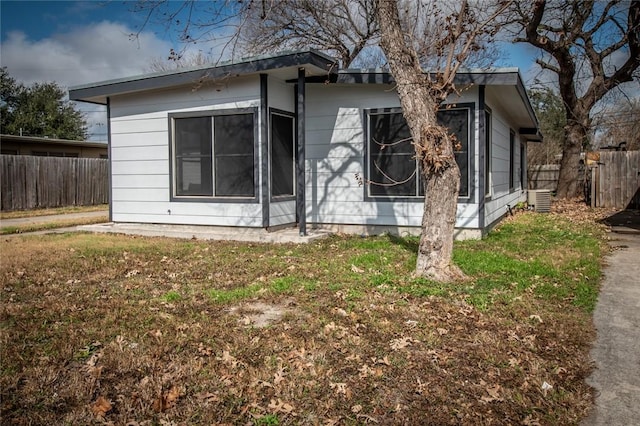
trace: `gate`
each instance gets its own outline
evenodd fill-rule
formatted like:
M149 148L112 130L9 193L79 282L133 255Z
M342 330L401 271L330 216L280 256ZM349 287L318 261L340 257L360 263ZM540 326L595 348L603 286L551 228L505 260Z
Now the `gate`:
M591 172L590 203L592 207L604 207L622 209L640 209L640 151L601 151L599 160L596 166L592 167Z

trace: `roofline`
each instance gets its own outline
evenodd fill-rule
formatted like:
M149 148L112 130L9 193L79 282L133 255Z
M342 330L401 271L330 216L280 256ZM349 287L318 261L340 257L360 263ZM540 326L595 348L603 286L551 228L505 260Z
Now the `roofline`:
M459 86L470 85L474 85L497 86L502 85L515 86L517 91L520 96L530 118L536 129L539 128L539 123L528 96L518 68L514 67L506 68L480 69L463 69L458 71L454 78L454 84ZM377 68L375 69L351 69L341 70L337 73L329 76L329 81L333 83L350 84L394 84L395 80L389 71L384 69ZM539 131L534 135L526 133L528 140L533 141L542 141L542 136ZM313 77L308 80L309 82L326 83L327 77ZM433 71L425 70L425 73L434 74Z
M494 69L464 69L457 72L454 78L455 85L466 85L470 84L479 85L514 85L522 84L522 80L519 77L519 68L496 68ZM377 68L375 69L351 69L341 70L329 76L329 81L333 83L352 84L394 84L395 80L389 71L384 69ZM311 77L307 81L326 83L328 78L325 77ZM434 75L433 71L425 70L425 72Z
M324 83L328 82L346 84L392 84L396 82L388 70L379 68L371 69L352 69L338 70L338 60L316 50L288 51L272 55L263 55L246 58L236 61L227 61L212 65L186 68L165 72L155 73L70 87L68 99L106 105L108 97L115 95L192 84L208 80L258 73L281 68L311 66L326 71L326 75L309 76L306 81L310 83ZM460 69L454 77L454 84L460 86L476 85L493 86L515 86L535 127L540 126L529 99L518 68L508 67L506 68L472 69ZM425 70L425 73L434 74L433 70ZM288 82L296 83L297 79Z
M4 134L0 134L0 142L5 141L33 143L58 144L70 145L88 148L107 148L107 142L93 142L73 140L53 138L30 136L25 136Z
M228 61L217 64L142 75L131 77L94 83L72 87L68 90L70 100L83 101L107 105L105 98L117 94L164 88L199 82L199 81L264 72L269 70L288 67L310 65L325 70L329 73L334 72L337 68L337 60L321 52L313 50L299 52L289 51L274 55L264 55L245 58L238 61ZM94 99L104 97L104 103Z

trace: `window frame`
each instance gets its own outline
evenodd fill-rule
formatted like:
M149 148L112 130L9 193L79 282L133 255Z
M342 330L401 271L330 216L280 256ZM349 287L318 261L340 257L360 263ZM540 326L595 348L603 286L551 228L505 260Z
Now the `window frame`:
M521 141L519 149L520 151L520 162L519 160L520 170L519 176L520 184L520 190L523 191L525 190L525 184L527 176L526 163L527 148L526 143Z
M493 143L492 132L493 128L492 123L492 111L489 107L485 105L484 112L484 128L485 140L483 141L484 145L484 175L485 193L484 195L485 199L490 200L493 192L492 187L493 180L492 173L492 141Z
M270 201L277 202L295 200L297 195L297 177L296 168L297 154L296 119L295 113L275 108L269 108L269 147L268 152L269 160L269 191ZM273 190L274 186L272 181L273 175L273 123L272 116L277 115L292 119L292 171L293 183L292 194L278 195L273 195Z
M516 135L514 129L510 129L509 144L509 192L513 192L515 189L515 165Z
M259 194L260 190L259 183L259 130L257 125L258 121L258 107L248 107L246 108L237 108L193 111L185 112L172 112L168 114L169 158L169 169L170 185L169 189L171 202L236 203L259 203ZM253 127L253 178L254 196L216 196L215 165L215 135L214 120L215 116L237 115L243 114L252 115ZM176 141L174 119L191 118L199 118L201 117L208 117L211 125L211 157L212 191L212 195L185 195L187 196L176 195L177 183L177 172L176 150L175 145Z
M402 113L402 107L388 107L386 108L371 108L363 110L364 146L364 174L365 176L363 188L365 201L386 202L406 201L413 202L424 202L424 195L423 190L417 189L423 194L414 196L388 196L370 195L368 179L370 179L370 116L373 115ZM473 160L475 153L475 142L476 138L475 125L475 114L476 106L474 102L463 102L459 103L448 103L442 104L438 111L445 110L455 110L466 109L468 122L467 161L467 183L468 193L463 196L458 196L458 204L466 204L473 203L473 198L475 195L475 189L472 184L473 180L474 170ZM417 178L421 180L420 170L417 170ZM420 167L419 166L416 159L416 167Z

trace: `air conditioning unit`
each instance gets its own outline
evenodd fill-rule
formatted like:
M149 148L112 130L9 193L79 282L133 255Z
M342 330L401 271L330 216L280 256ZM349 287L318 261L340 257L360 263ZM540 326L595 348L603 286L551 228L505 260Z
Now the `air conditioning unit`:
M527 201L529 206L533 208L537 212L550 212L551 206L551 191L547 189L543 189L539 190L528 190L528 197Z

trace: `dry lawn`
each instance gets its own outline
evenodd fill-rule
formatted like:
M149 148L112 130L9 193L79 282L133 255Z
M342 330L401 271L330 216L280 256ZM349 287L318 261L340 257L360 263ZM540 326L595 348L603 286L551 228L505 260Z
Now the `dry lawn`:
M459 245L456 256L473 281L443 286L412 278L416 241L411 239L336 237L306 246L189 241L107 235L69 234L4 239L2 243L0 333L2 423L20 425L85 424L151 425L404 424L578 424L592 404L592 391L583 381L592 368L587 354L594 334L588 305L579 302L583 289L598 290L601 229L593 224L593 214L586 210L584 221L574 225L558 216L523 213L507 221L493 239ZM499 255L524 267L540 262L542 272L519 275L497 265L473 269L481 260ZM576 241L584 243L587 251L575 249ZM586 255L594 270L579 261ZM560 230L574 236L553 236Z

